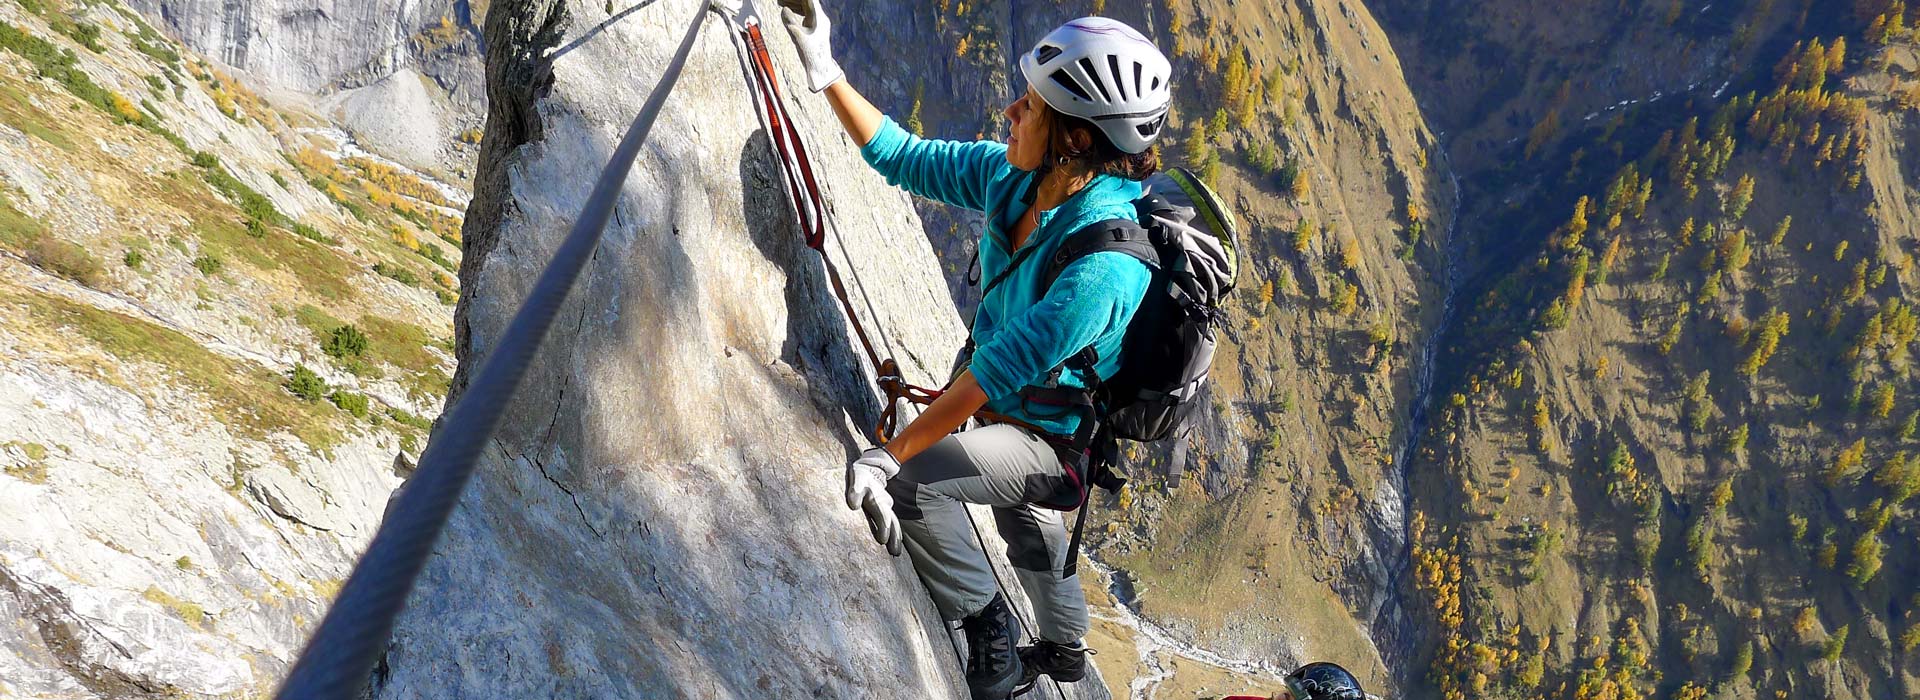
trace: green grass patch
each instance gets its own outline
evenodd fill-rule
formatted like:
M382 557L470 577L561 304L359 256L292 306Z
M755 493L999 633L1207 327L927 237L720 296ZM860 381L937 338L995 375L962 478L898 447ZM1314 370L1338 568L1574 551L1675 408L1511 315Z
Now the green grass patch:
M406 285L418 288L421 287L421 280L415 272L401 265L390 262L375 263L373 270L378 274Z
M429 242L421 242L419 254L449 272L458 274L457 265L447 258L444 250Z
M432 341L431 335L423 328L413 324L371 315L362 315L357 325L363 328L368 342L365 349L367 357L372 360L385 363L410 372L437 371L438 359L426 348Z
M327 397L338 408L358 418L365 419L369 414L369 399L365 394L336 390Z
M138 126L160 137L182 153L191 153L192 150L181 137L162 126L159 122L160 111L150 102L142 100L140 105L145 114Z
M84 246L49 236L38 240L25 256L29 262L51 273L89 287L98 287L105 280L104 267Z
M103 265L83 246L54 237L43 224L14 208L4 195L0 193L0 246L22 256L31 264L53 274L87 286L98 286L105 278Z
M358 358L368 350L369 338L353 324L339 326L326 336L322 344L322 351L329 356L338 359Z
M48 469L44 461L49 453L47 448L39 443L29 442L24 443L10 442L0 446L1 447L18 447L28 460L25 464L5 466L4 473L8 476L34 484L46 484L48 479Z
M293 316L297 323L307 328L318 338L324 338L331 334L335 328L345 325L345 322L333 316L325 310L310 304L303 304L293 311Z
M423 431L429 431L432 427L432 421L428 419L418 416L399 408L390 407L386 411L387 415L396 422Z
M14 208L4 193L0 193L0 246L22 253L33 243L39 239L51 235L43 223Z
M59 83L71 94L82 101L123 122L140 124L147 121L121 97L95 83L77 64L77 57L69 50L61 49L46 41L33 36L11 25L0 23L0 48L15 53L34 65L39 75Z
M422 372L410 374L400 379L400 383L407 391L410 399L418 403L443 400L450 388L450 377L439 369L433 368Z
M106 49L100 42L101 31L97 25L75 20L64 16L57 16L49 21L53 29L73 40L94 53L103 53Z
M289 220L275 208L269 199L236 178L221 164L216 156L202 151L191 156L193 165L202 168L204 178L212 187L230 200L250 219L280 225L286 224Z
M180 65L180 57L178 53L168 46L167 42L156 33L152 33L151 28L141 22L140 26L141 34L132 37L131 43L136 50L156 60L163 64L177 69Z
M327 195L327 197L337 205L345 209L360 223L371 223L369 216L364 207L350 199L344 190L330 182L323 176L314 175L307 178L309 185ZM306 168L301 168L304 173Z
M9 476L32 484L46 484L49 479L49 472L45 464L41 462L33 462L22 465L9 465L4 468L4 473Z
M323 352L334 359L338 365L357 376L368 377L383 376L378 367L365 356L368 340L365 334L357 328L333 316L321 308L308 304L303 304L294 313L295 320L314 335ZM353 351L357 344L358 351Z
M337 245L340 240L324 234L313 227L303 223L296 222L291 225L291 229L296 235L314 242L329 245Z
M0 121L42 141L68 152L76 150L75 144L62 130L63 123L42 110L34 106L26 94L9 85L0 84Z
M325 451L340 443L341 437L331 410L322 405L307 404L282 389L279 376L263 368L216 355L187 336L145 321L31 291L9 297L25 305L30 315L38 321L87 339L118 360L146 362L168 369L182 381L155 389L161 391L195 390L204 394L224 424L241 434L258 439L278 430L291 433L315 450Z
M190 173L177 171L160 179L158 198L192 217L192 227L198 234L204 250L261 270L285 270L297 279L304 290L321 299L343 301L358 298L358 291L351 282L354 266L338 252L326 246L271 227L256 236L250 233L241 214L226 202L212 195L205 185L194 181Z
M328 388L323 378L304 365L298 364L290 371L286 386L292 394L308 402L317 402L327 393Z

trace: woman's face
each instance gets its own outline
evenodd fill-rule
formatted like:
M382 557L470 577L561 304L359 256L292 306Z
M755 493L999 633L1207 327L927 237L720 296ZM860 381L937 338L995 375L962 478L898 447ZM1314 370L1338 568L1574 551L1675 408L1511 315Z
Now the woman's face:
M1003 110L1011 125L1006 158L1013 167L1025 171L1034 171L1042 166L1048 150L1048 127L1043 112L1044 104L1040 96L1030 87L1024 95Z

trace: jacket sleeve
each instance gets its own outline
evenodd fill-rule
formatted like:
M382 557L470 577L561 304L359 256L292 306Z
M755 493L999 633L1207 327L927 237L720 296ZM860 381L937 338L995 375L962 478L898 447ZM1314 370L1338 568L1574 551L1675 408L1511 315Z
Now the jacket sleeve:
M1044 374L1105 334L1126 324L1142 302L1151 276L1146 265L1122 252L1108 251L1089 255L1069 265L1039 302L1001 324L993 338L976 349L971 366L975 378L991 400L999 400L1041 380Z
M863 158L892 185L900 187L915 195L978 211L984 211L988 205L988 187L991 180L1005 164L1006 145L991 141L963 142L922 138L909 133L887 116L878 132L861 150Z

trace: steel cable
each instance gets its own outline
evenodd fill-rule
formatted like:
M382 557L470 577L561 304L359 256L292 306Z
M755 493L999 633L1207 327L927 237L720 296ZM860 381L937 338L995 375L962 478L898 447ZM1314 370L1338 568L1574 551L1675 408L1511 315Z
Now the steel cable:
M490 440L566 296L597 245L636 157L683 69L709 8L702 2L670 64L601 173L581 213L466 391L445 415L420 460L418 470L399 493L391 510L276 695L281 700L347 700L359 696L390 637L395 623L444 526L476 468L480 452Z

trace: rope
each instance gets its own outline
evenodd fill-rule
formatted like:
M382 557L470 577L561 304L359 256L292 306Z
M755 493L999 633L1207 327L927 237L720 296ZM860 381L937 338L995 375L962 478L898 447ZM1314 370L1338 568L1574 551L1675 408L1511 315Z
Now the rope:
M449 409L420 460L417 472L399 493L396 502L279 691L279 700L346 699L358 697L391 636L393 625L461 493L477 467L478 455L490 439L566 295L599 241L622 186L665 101L680 75L708 10L702 2L663 77L640 110L594 186L583 211L507 327L498 345L456 404Z

